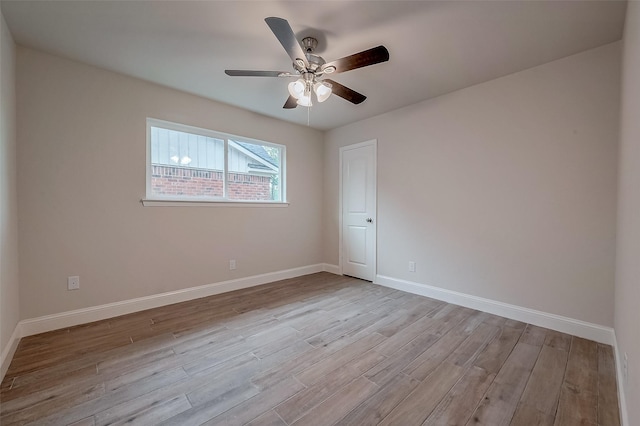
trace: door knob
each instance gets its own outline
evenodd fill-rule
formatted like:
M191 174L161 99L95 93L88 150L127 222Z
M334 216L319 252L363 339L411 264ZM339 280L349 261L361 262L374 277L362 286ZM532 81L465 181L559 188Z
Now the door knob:
M373 219L372 218L368 218L367 217L366 222L371 223L373 222Z

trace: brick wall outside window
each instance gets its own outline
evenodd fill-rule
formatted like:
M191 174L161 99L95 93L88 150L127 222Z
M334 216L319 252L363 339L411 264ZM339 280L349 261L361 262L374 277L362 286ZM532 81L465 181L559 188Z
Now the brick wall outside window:
M152 194L157 195L203 197L223 197L223 176L222 171L152 165ZM235 200L271 200L270 177L241 173L228 173L228 198Z

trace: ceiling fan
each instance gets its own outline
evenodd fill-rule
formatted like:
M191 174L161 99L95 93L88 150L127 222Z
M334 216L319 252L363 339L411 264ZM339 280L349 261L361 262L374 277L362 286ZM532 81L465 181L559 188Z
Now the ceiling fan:
M312 107L312 92L319 102L324 102L332 93L354 104L359 104L366 100L365 96L328 78L319 79L326 74L339 73L387 61L389 60L389 51L383 46L375 47L328 63L321 57L313 53L318 44L317 39L310 37L302 38L302 45L298 42L294 33L287 20L276 17L267 17L265 21L293 61L294 72L280 71L225 70L226 74L230 76L261 77L299 77L288 85L289 97L282 108L291 109L298 105Z

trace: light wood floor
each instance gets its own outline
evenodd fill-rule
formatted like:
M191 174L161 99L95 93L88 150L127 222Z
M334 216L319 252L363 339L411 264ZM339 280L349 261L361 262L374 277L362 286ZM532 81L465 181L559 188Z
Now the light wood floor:
M322 273L142 312L95 323L24 338L1 385L0 424L104 425L123 424L158 425L333 425L567 425L619 426L612 347L541 328L353 279Z

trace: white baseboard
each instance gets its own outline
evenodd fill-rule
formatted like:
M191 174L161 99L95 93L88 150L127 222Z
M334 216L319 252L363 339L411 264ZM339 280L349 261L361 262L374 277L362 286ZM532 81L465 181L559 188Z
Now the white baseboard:
M621 419L621 426L630 426L628 415L624 380L623 361L622 355L619 350L616 337L614 332L614 344L613 344L615 360L617 380L617 387L618 393L619 407Z
M268 273L195 287L102 305L24 320L20 322L21 332L21 337L29 336L40 333L105 319L149 309L232 291L319 272L324 270L324 264L318 264Z
M0 383L4 378L5 374L7 371L22 336L21 329L21 325L19 322L15 327L7 345L4 350L0 356Z
M562 332L613 346L615 337L613 328L587 322L505 303L462 293L428 285L381 275L377 275L374 282L384 286L420 295L489 313Z
M323 271L331 273L337 275L342 275L341 270L339 265L336 265L324 263L323 266Z

